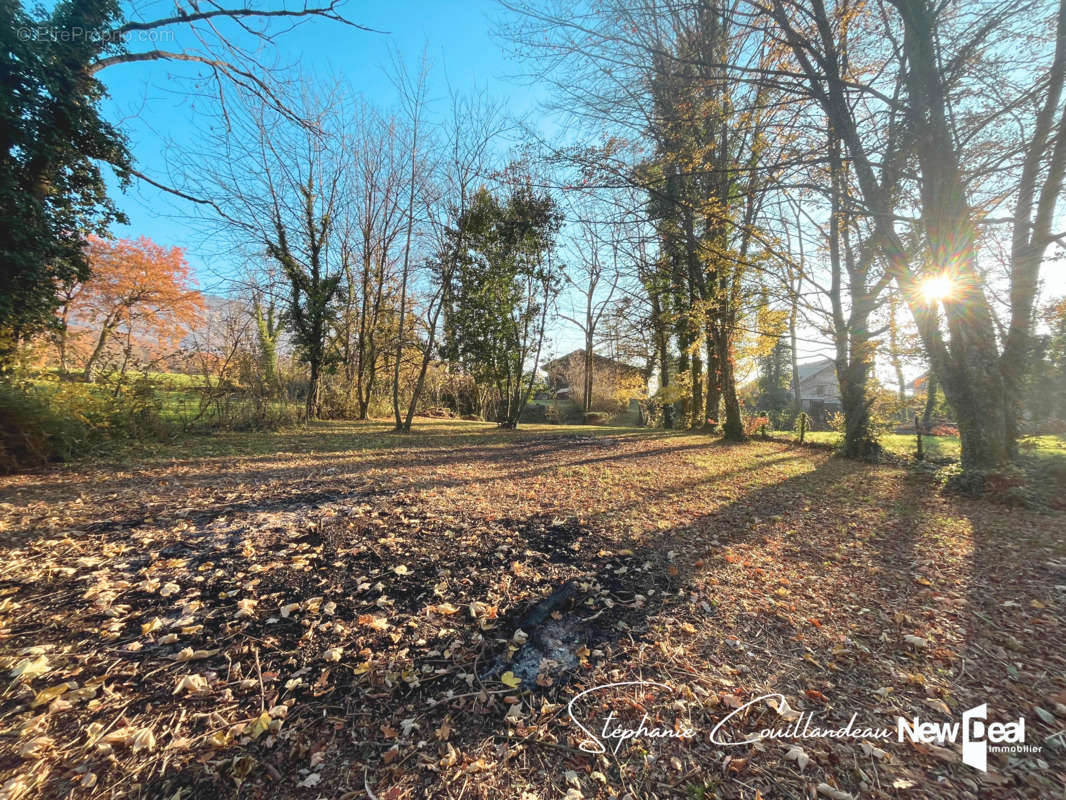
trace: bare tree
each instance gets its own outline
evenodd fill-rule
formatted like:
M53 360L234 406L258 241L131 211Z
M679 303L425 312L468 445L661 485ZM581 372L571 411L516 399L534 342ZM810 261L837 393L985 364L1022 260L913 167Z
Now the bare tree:
M591 210L579 212L577 219L577 232L572 243L577 262L563 271L563 279L574 291L576 297L581 301L580 317L575 310L568 314L558 314L561 318L573 324L582 332L584 339L583 366L583 410L588 413L592 408L595 346L598 329L605 312L610 308L620 280L618 243L609 240L614 230L613 226L600 224L591 217Z
M331 357L329 344L337 311L336 300L343 276L338 249L337 223L350 190L342 120L338 110L344 107L342 88L335 86L322 95L305 90L291 100L290 107L300 108L298 124L276 110L260 105L255 95L244 96L240 114L229 114L228 123L209 143L209 150L196 158L187 178L199 194L215 196L228 212L221 218L208 215L239 247L268 256L279 268L289 293L285 317L293 344L310 372L304 412L312 420L320 413L321 375Z
M424 53L417 77L412 79L398 55L394 59L395 76L394 83L399 91L407 118L409 139L407 153L409 164L408 180L407 217L400 284L399 321L394 359L392 402L396 432L404 432L410 427L401 416L400 397L400 372L405 342L405 322L413 236L415 227L416 197L419 190L419 182L423 121L426 99L428 71L428 61ZM425 379L422 372L419 380Z
M259 8L249 2L225 4L192 0L176 7L175 13L158 15L145 13L150 7L130 2L120 15L121 22L110 29L91 32L103 45L84 69L90 76L125 65L159 62L188 65L194 70L186 82L189 95L205 94L216 101L224 117L235 111L250 97L292 123L303 124L299 107L290 104L291 70L286 66L267 62L267 55L277 52L278 40L298 26L316 20L339 24L370 33L381 33L352 21L342 14L343 0L332 0L323 4L305 3L292 7ZM152 186L223 214L225 209L211 195L197 194L165 177L149 175L134 167L129 172ZM182 46L168 46L180 42Z
M873 221L871 238L910 307L933 368L957 416L962 442L962 463L967 468L991 468L1011 459L1015 445L1017 389L1025 369L1040 264L1049 246L1063 237L1051 230L1066 165L1066 110L1063 103L1063 81L1066 70L1066 4L1056 3L1051 17L1055 38L1041 50L1038 26L1047 22L1049 5L1025 0L997 4L932 3L921 0L895 0L868 7L879 47L887 51L874 80L853 81L842 68L848 51L848 27L859 7L841 1L828 8L822 0L807 3L773 0L768 6L781 36L793 54L807 94L816 101L845 150L863 214ZM1006 272L1008 323L1002 335L996 308L995 276L977 264L981 241L994 241L998 224L1011 230ZM928 257L916 261L896 223L916 228ZM856 98L875 99L885 112L870 125L858 116ZM921 283L934 277L950 288L938 304L928 303ZM897 191L908 163L915 163L920 179L906 192ZM917 219L897 209L902 201L918 209ZM1000 205L1013 205L1008 216L994 216ZM1003 126L1010 126L1013 135L1004 143ZM985 244L986 260L995 251Z
M393 315L396 308L396 245L403 231L404 160L400 142L403 133L397 119L383 116L367 104L361 104L345 137L350 173L349 192L338 220L340 259L345 278L342 284L342 310L338 328L338 341L347 391L355 393L357 419L366 419L377 383L378 371L390 343L387 337L400 335L393 327Z
M490 179L493 149L508 127L499 104L483 94L464 96L452 93L449 117L433 146L423 201L432 253L425 262L422 277L423 295L419 342L421 361L400 431L409 432L424 389L427 370L437 355L437 344L442 315L463 250L467 245L467 233L464 227L471 201L479 186Z

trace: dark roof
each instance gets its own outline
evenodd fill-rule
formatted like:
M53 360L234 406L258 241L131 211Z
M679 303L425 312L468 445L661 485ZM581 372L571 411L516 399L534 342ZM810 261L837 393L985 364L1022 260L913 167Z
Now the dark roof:
M571 363L583 361L585 352L582 347L568 354L541 364L541 370L550 371L564 367ZM593 359L596 366L603 367L612 367L625 372L632 372L638 374L644 374L640 368L630 364L600 355L593 352Z

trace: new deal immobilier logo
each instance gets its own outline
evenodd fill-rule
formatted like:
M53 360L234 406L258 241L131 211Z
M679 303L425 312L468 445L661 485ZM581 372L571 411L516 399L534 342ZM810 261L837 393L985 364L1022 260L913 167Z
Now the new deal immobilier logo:
M958 742L961 731L962 762L981 771L987 770L987 753L992 752L1027 753L1041 752L1039 747L1025 745L1025 718L1020 716L1016 722L998 722L986 723L987 704L982 704L963 712L961 723L921 722L917 716L909 721L903 717L898 717L898 739L901 743L907 740L928 744L934 743Z

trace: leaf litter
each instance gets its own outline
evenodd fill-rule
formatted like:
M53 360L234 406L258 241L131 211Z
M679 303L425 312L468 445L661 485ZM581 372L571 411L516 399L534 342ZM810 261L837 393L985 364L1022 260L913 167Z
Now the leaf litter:
M858 466L773 442L725 448L692 435L552 437L540 431L470 442L467 433L333 453L176 460L137 470L77 467L5 480L5 557L0 572L0 631L4 672L0 797L365 797L688 797L1044 797L1063 783L1066 682L1061 646L1066 560L1063 517L938 496L926 482L899 468ZM816 739L722 749L706 735L726 714L769 692L786 700L744 710L742 730L756 730L813 711L823 726L862 723L893 728L898 714L945 722L984 701L1004 720L1026 714L1028 742L1042 745L1040 756L992 757L985 775L961 764L952 746ZM593 686L638 680L666 683L674 692L599 699L586 712L601 722L609 712L700 731L691 741L636 742L604 756L586 754L565 706L576 693Z

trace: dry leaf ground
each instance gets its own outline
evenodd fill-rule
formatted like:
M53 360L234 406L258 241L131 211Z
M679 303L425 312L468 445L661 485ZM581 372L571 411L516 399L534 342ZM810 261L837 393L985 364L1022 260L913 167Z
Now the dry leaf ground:
M501 433L489 425L423 421L411 437L395 437L381 424L323 424L296 432L197 439L167 451L1 479L0 646L4 676L0 721L0 797L296 798L774 798L845 797L970 798L1061 797L1066 783L1066 635L1066 517L938 495L928 478L902 468L863 466L776 441L726 446L701 435L545 426ZM1027 743L1043 748L1036 754L990 756L988 773L958 763L958 747L810 738L726 748L709 743L708 734L730 711L766 693L784 694L788 707L835 728L856 714L859 725L895 728L897 715L945 723L987 701L990 719L1026 718ZM583 735L567 714L568 701L589 686L639 680L665 683L671 690L627 689L591 696L579 713L601 722L606 716L698 731L693 739L636 740L602 756L580 751ZM786 710L759 703L734 719L743 732L781 724Z

